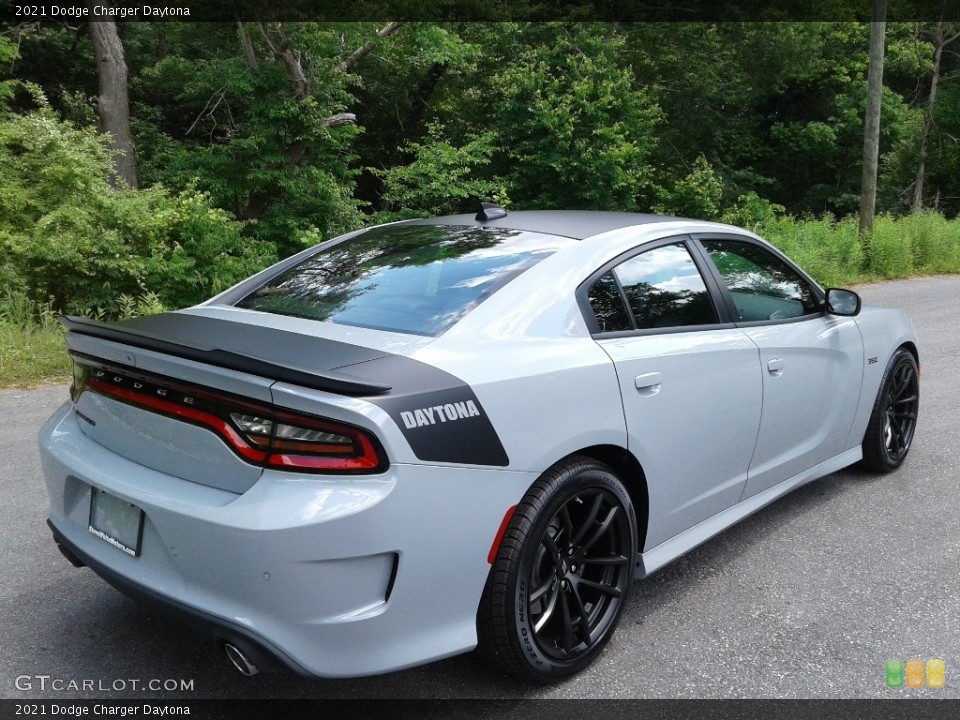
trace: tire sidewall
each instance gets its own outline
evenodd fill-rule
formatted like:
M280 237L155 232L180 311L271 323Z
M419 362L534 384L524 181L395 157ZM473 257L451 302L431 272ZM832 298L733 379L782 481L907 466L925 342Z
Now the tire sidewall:
M541 510L536 516L524 541L517 570L512 579L509 595L512 600L512 631L525 661L535 673L548 677L562 677L574 674L591 663L613 635L627 601L627 591L620 599L620 603L602 638L586 651L572 660L560 662L544 654L538 645L527 605L530 577L541 540L550 522L563 505L575 495L587 490L598 489L609 492L617 498L629 522L631 539L635 549L637 535L636 522L629 496L619 480L610 472L594 464L584 467L574 467L567 477L556 482ZM628 590L633 580L634 562L628 563L626 589Z
M907 452L896 460L892 459L887 449L884 437L884 422L888 396L897 371L902 364L909 364L917 380L918 390L917 408L919 412L919 375L916 360L910 352L901 348L891 359L886 369L875 404L870 429L872 436L869 441L874 444L873 451L883 469L888 472L896 469L901 465L909 454L916 428L915 419Z

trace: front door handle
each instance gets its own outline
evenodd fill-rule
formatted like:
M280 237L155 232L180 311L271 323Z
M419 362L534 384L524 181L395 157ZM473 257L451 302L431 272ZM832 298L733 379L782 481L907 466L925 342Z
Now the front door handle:
M768 361L767 366L768 371L771 375L779 377L783 374L784 366L784 361L780 358L775 358Z
M635 381L635 387L641 395L648 396L656 395L660 391L662 383L662 374L659 372L651 372L636 376Z

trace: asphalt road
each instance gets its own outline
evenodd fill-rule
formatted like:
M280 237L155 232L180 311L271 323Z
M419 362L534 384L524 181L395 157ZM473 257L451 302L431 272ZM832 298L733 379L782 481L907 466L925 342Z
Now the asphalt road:
M921 343L922 401L915 444L904 468L881 478L850 469L806 486L732 528L636 586L618 632L596 665L574 679L546 688L529 688L486 667L473 654L390 675L345 681L312 680L281 674L242 678L207 641L138 606L85 569L75 570L55 549L45 524L46 503L35 440L40 425L67 396L66 387L0 391L0 690L0 698L313 698L888 698L903 697L960 698L960 359L960 277L937 277L860 287L866 302L907 308L917 327ZM886 688L883 663L890 658L944 659L947 685L941 689ZM192 689L154 692L147 689L151 680L192 683ZM79 690L52 690L53 679L78 682Z

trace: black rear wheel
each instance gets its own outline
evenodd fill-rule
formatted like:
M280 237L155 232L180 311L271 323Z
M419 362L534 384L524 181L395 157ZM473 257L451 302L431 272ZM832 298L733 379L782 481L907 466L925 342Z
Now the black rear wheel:
M919 405L919 375L916 360L910 352L901 348L891 358L886 369L863 441L863 466L875 472L891 472L902 464L911 446L915 431Z
M612 636L627 601L633 575L637 545L636 522L629 496L618 478L605 465L587 458L573 458L550 469L532 486L516 510L503 539L480 605L478 624L481 653L508 672L535 682L547 682L570 676L590 664Z

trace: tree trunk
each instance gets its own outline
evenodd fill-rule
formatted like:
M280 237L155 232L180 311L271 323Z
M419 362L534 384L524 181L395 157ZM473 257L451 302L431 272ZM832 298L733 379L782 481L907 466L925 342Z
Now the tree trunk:
M241 21L237 20L238 33L241 43L248 68L254 72L259 72L259 66L253 45Z
M116 177L110 179L115 187L121 183L133 188L137 188L135 150L130 128L127 67L125 61L123 47L117 32L116 22L110 21L97 21L88 23L98 69L99 85L98 110L101 131L109 135L111 139L111 145L117 152L114 158ZM87 1L92 16L95 0Z
M864 137L863 169L862 175L859 234L868 239L873 229L876 201L879 143L880 118L884 56L884 42L887 6L887 0L873 0L873 21L871 25L866 113ZM864 259L868 259L868 252Z
M910 211L915 213L923 210L923 197L925 181L925 165L928 154L929 139L933 129L934 121L933 117L939 85L942 55L945 47L959 38L960 33L956 33L947 38L944 19L946 14L947 0L943 0L940 18L936 26L933 38L935 51L932 71L931 84L925 112L918 159L918 167L914 187L914 193Z

